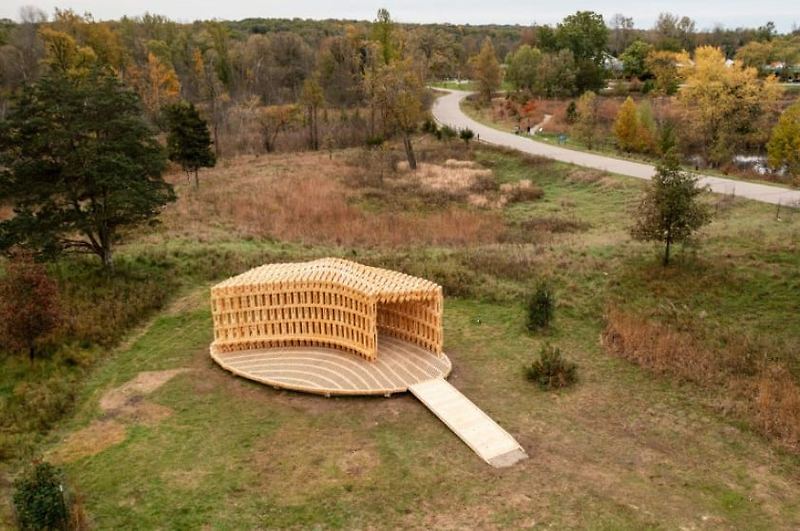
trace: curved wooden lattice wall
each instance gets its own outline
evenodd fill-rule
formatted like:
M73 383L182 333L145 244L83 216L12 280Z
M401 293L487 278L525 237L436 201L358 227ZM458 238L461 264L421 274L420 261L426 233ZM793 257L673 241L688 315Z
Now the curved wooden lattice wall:
M344 260L329 258L297 264L271 264L254 269L220 283L211 289L215 339L212 347L218 352L225 352L283 346L325 346L346 350L371 359L376 358L378 331L419 345L437 354L442 353L442 291L440 286L426 280L387 270L365 266Z

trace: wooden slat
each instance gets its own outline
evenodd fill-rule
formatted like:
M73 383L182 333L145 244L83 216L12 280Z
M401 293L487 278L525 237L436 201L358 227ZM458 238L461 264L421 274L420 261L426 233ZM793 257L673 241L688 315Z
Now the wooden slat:
M477 454L488 463L496 467L509 466L528 456L518 442L464 395L442 378L436 378L409 386L409 390Z
M437 355L414 344L381 334L378 339L378 358L370 361L339 349L312 346L271 348L228 352L221 352L212 347L210 352L213 359L224 368L240 376L273 386L292 390L324 395L389 395L407 391L410 385L433 378L445 377L450 373L452 365L445 354Z

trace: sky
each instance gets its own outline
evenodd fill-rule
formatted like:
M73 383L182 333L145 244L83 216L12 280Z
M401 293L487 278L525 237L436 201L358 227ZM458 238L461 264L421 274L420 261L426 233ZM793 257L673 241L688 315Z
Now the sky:
M495 23L528 25L534 22L545 24L558 22L565 16L578 10L592 10L603 14L607 20L615 13L622 13L633 18L637 28L650 28L659 13L666 11L691 17L696 21L698 29L707 29L719 24L729 27L745 26L756 27L773 20L781 32L790 31L795 23L800 25L800 11L797 0L677 0L628 3L608 0L587 1L583 0L507 0L503 1L471 0L407 0L403 1L331 0L222 0L64 0L60 1L22 0L1 0L0 5L0 18L18 19L19 9L27 4L52 14L54 7L71 8L79 13L91 12L97 20L116 19L123 15L136 16L148 12L167 16L178 21L191 21L196 19L289 18L305 18L322 19L329 18L371 20L379 7L387 7L394 19L401 22L447 22L457 24L476 24Z

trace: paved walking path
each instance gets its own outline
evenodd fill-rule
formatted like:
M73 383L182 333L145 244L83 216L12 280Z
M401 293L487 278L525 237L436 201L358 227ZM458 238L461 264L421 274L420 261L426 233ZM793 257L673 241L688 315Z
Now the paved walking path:
M469 128L474 131L481 141L518 150L522 152L595 169L642 179L650 179L655 171L654 165L618 159L597 154L573 150L532 140L523 136L507 133L479 123L464 114L460 108L460 102L471 92L442 89L437 89L448 93L436 99L433 108L433 116L438 122L458 129ZM715 193L733 195L767 203L800 207L800 191L774 186L699 174L700 184L708 186Z
M527 455L517 441L465 396L441 377L409 386L409 390L477 454L493 467L503 467L510 466L520 460L527 458Z

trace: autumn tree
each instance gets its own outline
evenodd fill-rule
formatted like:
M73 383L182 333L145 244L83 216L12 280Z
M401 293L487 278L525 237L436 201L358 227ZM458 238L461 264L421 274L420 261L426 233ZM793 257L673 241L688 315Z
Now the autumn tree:
M121 229L153 220L164 205L175 198L172 187L161 178L166 163L164 151L142 117L138 96L123 87L115 75L103 69L94 68L86 76L76 77L59 73L50 74L24 89L8 117L0 126L0 201L13 206L14 216L0 223L0 248L9 248L15 245L32 248L49 255L64 251L75 251L95 254L107 268L112 266L113 247Z
M772 131L770 139L767 145L768 157L770 166L777 169L784 168L794 179L800 179L800 102L796 102L783 112L778 122Z
M211 140L207 122L200 116L193 103L184 101L166 106L163 110L168 128L167 144L169 159L180 164L187 177L194 175L195 186L199 188L199 169L203 167L213 167L216 163L215 153L211 149Z
M266 152L270 153L275 150L278 135L282 132L296 119L297 111L296 106L287 104L263 107L259 109L257 119L262 140L263 145Z
M697 179L687 172L682 171L677 157L674 152L669 152L659 164L656 173L650 181L638 207L636 221L632 231L633 238L642 241L652 241L664 243L664 251L662 262L664 266L669 264L672 244L689 242L696 231L711 221L710 210L698 200L704 189L698 186Z
M640 126L637 109L636 105L631 97L628 97L618 111L613 128L618 147L624 151L636 151L638 144L638 138Z
M388 126L399 132L402 137L408 162L410 169L416 169L417 164L411 140L411 135L423 116L422 101L424 88L418 73L410 59L395 61L389 65L384 65L381 69L375 84L375 97L378 105L383 111Z
M162 107L178 100L180 92L180 83L173 67L151 51L147 55L146 65L140 66L131 66L128 71L128 82L138 93L148 117L155 120Z
M579 99L576 107L577 115L576 121L572 127L573 134L578 141L582 143L590 150L596 147L599 137L599 102L596 94L591 91L587 91Z
M720 49L706 46L696 49L693 65L685 67L687 72L685 84L678 97L687 118L686 134L706 159L716 166L731 161L733 155L750 146L762 145L766 142L770 123L777 110L776 106L782 90L774 78L759 79L756 69L745 67L737 62L729 66L725 65L725 57Z
M688 55L667 51L651 51L647 56L645 63L645 68L653 77L654 93L665 95L672 95L677 92L680 82L679 65L686 66L689 64L689 60Z
M477 84L479 95L482 101L486 102L490 102L494 92L500 88L502 80L502 71L495 52L491 39L487 37L484 41L479 53L470 59L470 63L473 71L473 75Z
M40 340L55 330L61 321L58 286L41 264L36 263L30 253L17 250L6 263L5 275L0 281L0 338L6 348L12 351L26 353L32 363L36 355Z
M300 104L305 108L306 120L309 132L309 147L313 150L318 150L320 145L318 118L320 108L325 104L324 93L319 83L316 78L312 76L306 79L304 83L300 99Z

